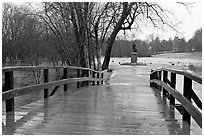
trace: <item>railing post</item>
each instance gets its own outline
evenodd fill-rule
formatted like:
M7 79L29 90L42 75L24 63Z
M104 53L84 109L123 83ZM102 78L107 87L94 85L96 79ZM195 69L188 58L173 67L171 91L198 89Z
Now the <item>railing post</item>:
M5 91L10 90L14 88L14 82L13 75L13 71L8 71L10 72L5 72L5 81L3 91ZM9 112L14 111L14 98L13 98L6 100L6 112Z
M171 81L170 85L174 90L176 86L176 73L171 72ZM175 107L175 99L171 94L170 96L170 104L174 105Z
M99 85L100 84L99 79L99 72L97 72L97 85Z
M89 72L91 71L87 70L87 77L91 76L90 75ZM90 82L90 81L88 79L87 84L88 87Z
M157 73L153 71L155 70L151 70L150 79L150 80L157 79L156 74ZM150 86L156 88L157 88L157 84L153 82L150 82Z
M103 84L103 73L101 73L101 84Z
M77 69L77 78L81 77L80 76L80 69ZM80 82L77 82L77 88L80 88Z
M161 81L162 71L158 71L157 75L157 79ZM162 87L163 86L158 85L157 84L157 88L159 89L160 92Z
M183 93L184 97L186 97L191 103L191 96L192 84L192 80L184 76L184 83L183 87L184 85L183 89ZM191 121L191 117L187 110L184 108L183 119L185 121L190 125Z
M48 69L44 69L43 71L44 79L44 83L47 83L49 79L49 70ZM44 99L49 97L49 89L44 89Z
M95 72L93 70L92 75L92 77L95 78ZM95 83L95 79L92 84L94 87Z
M64 79L67 79L68 77L67 70L69 69L65 68L64 69L63 71ZM68 84L64 84L64 91L67 91L68 87Z
M167 71L163 71L163 82L167 83L168 79L168 72ZM167 91L164 87L163 90L163 95L167 95Z

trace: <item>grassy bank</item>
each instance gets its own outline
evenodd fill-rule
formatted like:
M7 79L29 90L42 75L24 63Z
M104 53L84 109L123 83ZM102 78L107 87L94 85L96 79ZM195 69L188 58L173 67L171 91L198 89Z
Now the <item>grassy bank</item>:
M172 58L183 59L183 58L187 59L191 59L202 60L202 52L184 52L182 53L168 53L162 54L152 55L152 57L165 58Z
M199 74L197 75L202 75L202 52L186 52L182 53L168 53L155 55L152 57L160 59L162 58L166 59L170 59L174 60L171 62L169 63L172 63L174 65L182 65L183 68L193 72L194 73ZM176 60L182 60L179 62L174 63L176 62L172 62L175 61ZM189 62L184 62L187 61Z

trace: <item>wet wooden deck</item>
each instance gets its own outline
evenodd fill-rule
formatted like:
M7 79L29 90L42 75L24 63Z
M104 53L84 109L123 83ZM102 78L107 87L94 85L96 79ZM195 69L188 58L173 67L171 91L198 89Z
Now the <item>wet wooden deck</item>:
M120 68L114 71L110 80L110 84L98 86L87 87L76 90L69 91L56 96L54 96L46 100L40 100L22 107L15 109L15 116L13 119L13 113L6 115L4 111L2 117L3 122L2 131L3 134L41 134L63 135L66 134L95 134L99 135L108 134L116 134L114 135L123 134L157 134L189 134L189 129L187 124L183 122L179 113L174 107L169 107L169 102L155 90L149 86L149 78L150 68L145 66L137 66L133 67L127 66L121 66ZM191 130L191 134L195 134L197 133ZM4 126L6 122L8 126ZM5 120L7 116L7 121Z

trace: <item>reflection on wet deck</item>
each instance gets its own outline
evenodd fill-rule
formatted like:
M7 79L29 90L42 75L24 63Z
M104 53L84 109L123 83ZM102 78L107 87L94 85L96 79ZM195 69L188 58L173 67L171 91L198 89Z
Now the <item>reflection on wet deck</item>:
M40 100L22 107L16 108L15 112L8 113L7 116L4 111L2 117L3 127L2 125L3 134L50 134L54 135L63 134L116 134L114 135L123 134L197 134L201 134L201 130L191 130L188 124L182 121L182 117L174 107L170 106L166 98L162 96L159 92L149 87L149 77L137 77L137 68L130 68L126 69L120 69L110 81L110 85L95 86L83 88L79 90L74 90L63 93L61 95L55 96L45 100ZM142 70L140 66L140 71L143 70L143 73L150 71L145 66ZM117 84L122 83L124 84Z

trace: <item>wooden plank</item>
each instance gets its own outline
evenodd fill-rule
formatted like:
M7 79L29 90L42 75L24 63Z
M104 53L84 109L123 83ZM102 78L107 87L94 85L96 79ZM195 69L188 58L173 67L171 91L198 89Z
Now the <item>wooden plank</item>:
M141 91L135 90L138 92L133 95L129 87L123 87L122 91L120 86L116 86L113 88L106 86L102 86L98 87L92 87L81 89L70 96L62 97L55 97L49 100L49 103L45 110L41 109L45 107L43 106L39 107L40 103L36 109L36 105L28 105L27 109L22 109L22 111L30 111L34 109L36 115L28 114L29 116L25 115L26 119L22 119L17 123L22 127L16 126L16 133L29 134L74 134L80 132L83 134L151 134L175 134L182 133L177 120L167 117L173 112L170 110L163 110L165 105L156 103L161 100L153 95L151 91L147 87L147 93L145 93L141 90ZM118 96L122 94L128 94L128 96ZM161 111L167 114L162 116ZM137 98L143 98L142 102ZM148 105L151 101L152 106ZM131 100L135 102L129 102L128 100ZM143 107L148 107L144 110ZM139 87L136 84L135 87ZM137 105L141 103L143 105ZM47 115L43 114L47 112ZM163 107L158 107L161 105ZM145 95L148 93L148 96ZM34 118L30 118L30 116Z
M179 93L180 92L172 88L168 85L165 83L161 81L157 80L153 79L155 80L151 80L151 81L156 83L162 86L169 92L170 92L171 95L175 97L173 98L176 98L189 113L194 119L201 128L202 128L202 114L196 107L192 105L192 103L187 100L189 99L186 99L183 95Z

